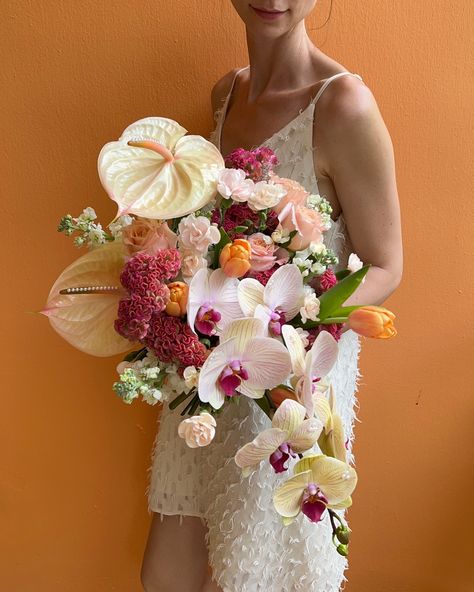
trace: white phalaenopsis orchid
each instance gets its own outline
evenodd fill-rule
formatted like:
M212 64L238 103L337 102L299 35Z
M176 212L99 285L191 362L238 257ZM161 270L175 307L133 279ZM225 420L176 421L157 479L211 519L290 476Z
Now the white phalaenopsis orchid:
M321 331L318 335L310 350L306 353L301 338L295 328L289 325L284 325L282 329L283 337L291 357L295 384L294 386L296 395L298 399L305 407L310 418L314 415L313 384L315 380L325 377L334 365L338 356L338 346L337 342L328 331Z
M226 324L242 316L242 312L238 302L237 293L239 280L235 278L230 278L220 269L212 271L204 268L196 272L189 286L187 309L187 317L188 323L193 331L197 330L204 335L213 335L223 330Z
M308 450L315 444L320 435L323 428L323 423L316 418L305 419L306 409L296 401L289 399L285 399L276 411L272 420L272 427L260 433L255 439L238 450L235 456L235 462L241 468L244 475L250 474L258 465L261 461L269 458L271 464L277 473L287 470L286 462L291 457Z
M266 286L252 278L246 278L240 281L238 289L238 300L244 315L250 317L255 316L263 321L270 335L279 336L283 325L297 315L304 302L304 294L303 279L297 266L293 264L287 264L280 267L270 278Z
M245 395L251 398L261 398L264 394L265 389L270 389L286 380L291 369L291 360L287 349L278 341L265 336L265 327L261 320L254 318L237 319L228 324L222 333L219 344L210 354L201 369L198 386L199 397L202 402L210 403L215 409L219 409L224 403L226 396Z
M295 475L278 488L273 499L275 508L280 515L284 517L286 523L291 522L301 511L313 522L319 522L326 508L337 509L342 509L350 506L352 502L351 495L357 483L357 475L355 470L346 463L334 458L323 455L306 456L296 464L294 468Z

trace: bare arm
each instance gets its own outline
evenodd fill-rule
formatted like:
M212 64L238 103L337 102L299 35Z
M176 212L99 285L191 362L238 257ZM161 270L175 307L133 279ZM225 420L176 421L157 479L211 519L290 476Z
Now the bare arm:
M400 211L396 180L393 148L390 136L372 93L362 82L350 77L344 77L334 89L328 88L318 104L319 114L318 140L324 155L323 166L335 187L344 215L354 251L364 263L372 265L364 281L347 300L344 305L370 304L380 305L392 294L401 282L403 267L403 258Z

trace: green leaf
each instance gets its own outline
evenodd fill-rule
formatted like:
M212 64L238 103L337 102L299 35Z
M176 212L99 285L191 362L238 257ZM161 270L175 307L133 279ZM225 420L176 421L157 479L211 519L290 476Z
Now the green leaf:
M146 347L139 350L137 350L130 352L124 357L123 361L130 362L134 362L140 360L141 360L146 356L147 352L147 348Z
M271 418L271 408L268 400L266 396L256 399L254 399L255 403L259 406L266 415Z
M334 316L333 314L347 299L357 288L361 283L370 268L370 263L360 269L356 272L352 273L340 281L330 289L319 296L320 308L318 315L321 320Z
M172 411L173 410L175 409L193 393L193 391L188 392L190 393L184 393L184 392L179 395L169 403L169 407Z
M234 229L235 232L242 233L248 230L248 226L236 226Z
M219 229L221 237L219 241L214 248L214 259L213 264L214 268L218 268L219 264L219 257L222 250L226 244L232 242L225 230L222 227Z
M361 307L363 305L350 305L352 306L347 306L338 308L332 312L332 316L337 317L346 317L352 312L357 309Z
M351 273L349 269L343 269L336 272L335 275L338 281L342 280L343 279L349 275Z

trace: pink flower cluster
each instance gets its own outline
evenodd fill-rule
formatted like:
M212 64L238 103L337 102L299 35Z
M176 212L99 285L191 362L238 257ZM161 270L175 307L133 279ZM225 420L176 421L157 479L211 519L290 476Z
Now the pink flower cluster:
M191 329L188 324L177 317L173 317L162 313L153 315L148 332L144 340L144 344L154 351L155 355L162 361L166 363L176 363L182 367L192 366L201 367L206 359L207 353L206 347L201 343L196 335Z
M308 344L305 349L308 351L312 346L316 338L321 331L328 331L333 337L338 342L341 336L341 331L344 325L340 323L333 323L331 324L319 325L316 327L308 330L309 334L307 338L308 340Z
M223 219L219 208L214 209L212 213L211 222L223 227L223 228L232 240L239 238L245 238L254 231L258 230L260 222L259 213L253 210L245 203L234 203L225 211ZM279 223L278 216L274 211L270 210L267 215L266 224L264 233L270 235L277 227ZM239 226L249 226L248 230L240 233L233 230Z
M164 281L172 279L177 276L180 268L181 261L179 253L176 249L162 249L154 255L143 252L139 252L128 260L120 276L121 283L129 291L129 296L120 300L118 310L118 316L114 324L115 330L124 337L133 341L142 341L147 336L152 318L155 314L160 313L164 310L169 300L170 292Z
M311 284L315 291L318 296L327 291L335 285L337 284L337 279L335 274L332 269L327 269L323 274L312 281Z
M225 157L225 166L229 168L236 168L245 171L247 177L256 182L268 179L269 174L278 163L278 158L272 150L264 145L254 150L248 151L238 147Z

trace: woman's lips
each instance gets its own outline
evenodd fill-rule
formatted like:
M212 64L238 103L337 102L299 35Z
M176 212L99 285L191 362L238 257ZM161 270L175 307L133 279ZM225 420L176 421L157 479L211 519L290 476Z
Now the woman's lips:
M251 5L250 5L256 14L265 20L274 20L285 14L286 11L270 11L262 9L259 9Z

